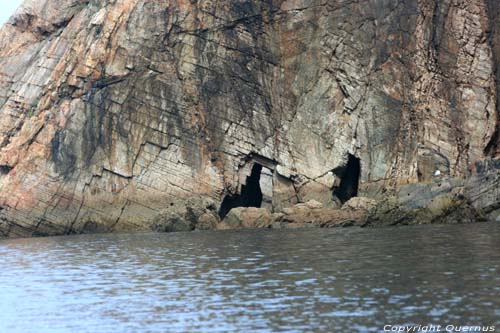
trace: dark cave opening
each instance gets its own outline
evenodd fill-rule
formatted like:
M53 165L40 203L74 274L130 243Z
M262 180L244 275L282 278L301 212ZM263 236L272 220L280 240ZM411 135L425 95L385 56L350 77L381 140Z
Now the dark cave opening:
M357 196L359 187L359 181L361 170L360 160L354 156L348 153L348 160L346 165L339 170L333 172L340 177L340 182L339 186L334 189L333 195L339 199L341 203L345 203L350 199Z
M6 175L10 173L10 172L13 168L13 167L6 165L0 165L0 175Z
M252 168L251 174L246 178L246 184L242 185L241 194L230 194L225 196L223 200L219 211L219 215L222 220L228 213L231 209L239 207L256 207L260 208L262 204L263 194L260 185L260 180L262 169L262 165L255 163Z

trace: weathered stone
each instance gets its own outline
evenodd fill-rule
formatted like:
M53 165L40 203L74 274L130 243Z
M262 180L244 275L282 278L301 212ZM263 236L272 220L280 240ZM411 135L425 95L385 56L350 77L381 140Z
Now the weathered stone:
M181 203L195 197L211 198L217 211L224 199L241 195L253 166L260 165L262 205L278 213L300 202L315 200L332 210L356 194L381 200L391 194L412 210L428 206L437 193L457 195L462 191L476 210L486 208L493 219L499 199L498 171L490 168L500 154L500 38L498 1L490 0L403 0L399 1L283 0L270 1L98 0L27 0L0 32L0 234L10 237L66 234L93 231L123 231L196 228L197 219L210 212L190 206L190 210L164 212L170 202ZM359 163L359 173L345 173L349 160ZM477 166L491 169L483 173L475 170ZM336 192L343 181L347 191ZM326 223L327 216L313 217ZM176 222L179 217L188 223Z
M442 224L455 224L472 223L486 220L481 211L474 208L464 196L444 195L434 198L428 206L417 208L413 208L406 206L396 199L392 198L383 201L370 211L363 226L385 226L402 225L425 224L437 223Z
M153 230L159 232L171 232L190 231L194 229L194 228L189 221L179 214L174 212L166 211L168 212L160 213L159 215L154 221L153 226Z
M295 207L298 208L304 207L310 209L318 209L323 208L323 204L315 200L309 200L308 202L296 204Z
M363 197L355 197L353 198L352 198L348 201L342 206L342 209L355 210L365 210L367 211L373 208L377 205L377 201L374 199Z
M219 221L215 204L210 199L197 197L179 201L173 201L167 204L167 207L160 211L158 215L151 221L153 231L162 232L190 231L196 229L203 230L216 229L217 225Z
M219 220L215 214L211 213L205 213L199 217L198 222L196 225L196 230L213 230L217 229L218 224Z
M246 229L267 228L271 227L276 218L269 210L263 208L247 207L240 207L232 209L224 219L218 226L218 229L222 230L235 229Z
M324 185L315 181L311 181L300 187L297 194L298 197L301 202L308 202L312 201L319 202L322 206L329 207L336 207L337 205L332 195L332 188Z
M279 219L279 222L294 224L294 225L309 224L314 226L327 228L332 227L351 226L364 224L363 223L367 212L363 210L347 210L328 208L311 209L306 207L302 207L290 212Z

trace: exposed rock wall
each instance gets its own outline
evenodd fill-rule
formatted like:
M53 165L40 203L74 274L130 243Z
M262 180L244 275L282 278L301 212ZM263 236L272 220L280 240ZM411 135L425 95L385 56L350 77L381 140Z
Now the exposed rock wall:
M438 170L441 176L463 178L473 173L476 162L500 155L499 82L500 51L499 6L497 0L237 0L233 1L191 0L27 0L0 32L0 233L9 236L50 235L94 230L115 231L150 229L159 213L193 196L204 196L220 204L226 195L238 195L255 162L272 172L272 204L275 210L313 199L333 206L332 189L340 183L336 170L344 168L350 154L360 160L360 192L367 196L379 196L397 191L402 184L430 181Z

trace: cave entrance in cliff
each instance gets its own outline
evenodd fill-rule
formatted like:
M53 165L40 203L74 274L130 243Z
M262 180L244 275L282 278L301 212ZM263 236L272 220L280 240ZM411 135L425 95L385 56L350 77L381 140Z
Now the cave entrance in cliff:
M344 166L333 171L340 180L338 186L334 187L333 195L340 200L341 203L345 203L350 199L358 195L359 183L360 176L361 170L360 160L353 155L348 154L347 164Z
M263 167L260 163L255 163L252 168L250 175L246 177L245 185L242 185L241 190L241 194L232 194L225 196L222 203L219 211L219 215L222 219L228 214L231 209L239 207L256 207L261 208L263 200L263 195L262 190L260 185L261 177Z

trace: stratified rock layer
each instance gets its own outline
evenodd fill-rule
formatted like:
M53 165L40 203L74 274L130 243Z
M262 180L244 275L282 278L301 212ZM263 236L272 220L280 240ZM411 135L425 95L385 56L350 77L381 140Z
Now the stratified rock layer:
M398 192L404 183L425 183L439 177L462 179L476 173L476 164L499 155L500 31L499 3L495 0L267 0L212 1L208 0L27 0L0 32L0 233L7 236L53 235L93 231L121 231L154 229L159 217L173 215L165 210L197 197L228 205L223 212L248 199L253 172L259 172L262 204L277 213L299 202L316 200L326 207L334 207L357 193L374 198ZM481 199L481 191L472 190L483 207L498 207L498 191L490 189L487 199ZM204 206L205 228L217 223L217 218ZM176 228L181 224L173 222L164 228ZM359 176L359 189L351 183Z

